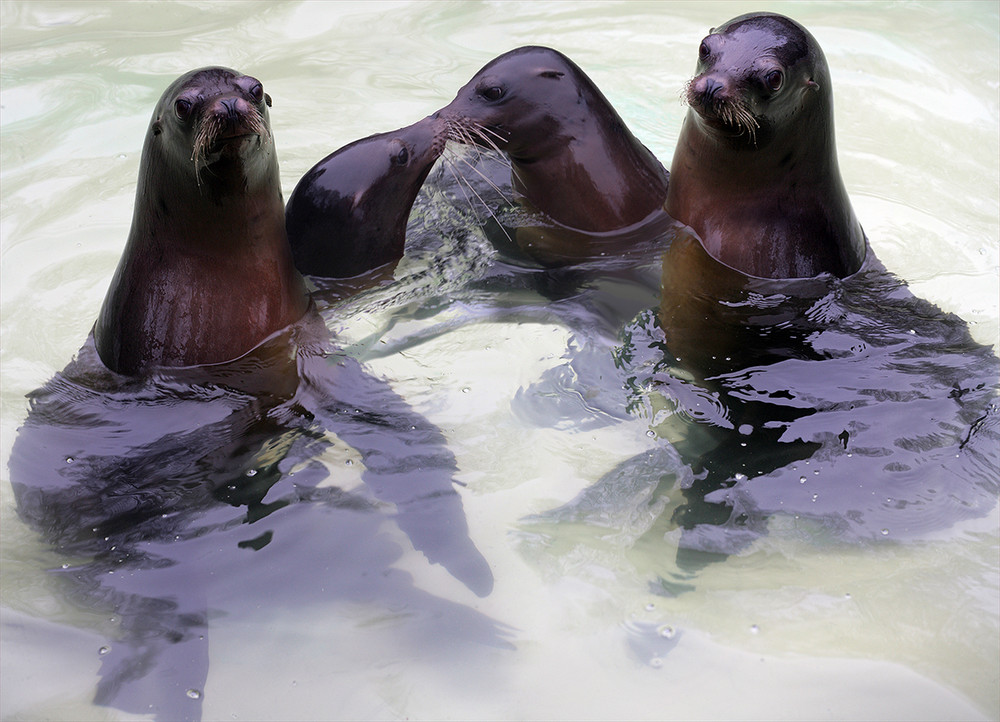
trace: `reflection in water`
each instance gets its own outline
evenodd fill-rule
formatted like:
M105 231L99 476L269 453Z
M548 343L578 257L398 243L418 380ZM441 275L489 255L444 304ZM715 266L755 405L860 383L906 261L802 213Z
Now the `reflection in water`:
M964 519L986 516L996 505L1000 464L997 392L1000 365L990 349L972 341L964 322L915 297L871 256L859 274L844 280L826 277L788 281L750 279L710 259L696 239L679 229L663 256L661 304L627 325L615 357L626 378L629 409L649 419L651 432L665 444L622 464L569 504L529 520L533 525L572 521L608 528L616 518L633 531L630 546L651 552L635 559L656 559L655 548L667 536L680 532L675 570L667 572L655 562L653 591L670 596L691 588L693 575L702 565L742 551L772 527L818 544L921 538ZM591 413L577 420L581 428L595 419Z
M440 638L507 647L501 628L480 613L415 589L409 576L392 568L403 552L382 530L390 508L414 547L482 597L494 584L489 566L469 538L461 501L453 487L455 460L439 431L413 412L386 384L368 376L353 358L326 352L326 330L316 317L271 340L241 360L214 368L171 370L147 381L125 380L106 371L97 358L92 338L65 370L32 395L30 412L15 443L9 464L19 512L67 561L55 573L61 593L81 609L117 620L114 640L104 651L95 702L133 713L155 714L158 719L198 719L208 671L208 630L214 598L224 598L228 615L266 603L273 609L338 600L392 605L415 616L413 645ZM332 434L361 455L363 488L348 489L357 479L349 471L332 474L318 459L334 445Z

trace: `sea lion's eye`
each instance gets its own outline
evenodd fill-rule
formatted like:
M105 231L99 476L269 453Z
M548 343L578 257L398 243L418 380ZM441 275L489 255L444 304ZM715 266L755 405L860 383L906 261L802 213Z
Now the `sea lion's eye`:
M392 161L395 165L404 166L408 161L409 157L407 148L404 146L393 156Z
M258 104L264 100L265 94L263 90L262 84L258 82L250 89L249 94L253 101Z
M186 120L190 114L193 105L189 100L182 98L178 98L175 102L174 106L175 112L179 119Z
M782 87L783 81L783 73L779 70L772 70L765 76L765 83L770 90L776 92Z
M479 91L479 94L488 101L496 101L503 97L505 92L503 88L499 86L490 86L484 88Z
M706 60L710 54L710 50L706 42L703 41L700 45L699 50L699 60Z

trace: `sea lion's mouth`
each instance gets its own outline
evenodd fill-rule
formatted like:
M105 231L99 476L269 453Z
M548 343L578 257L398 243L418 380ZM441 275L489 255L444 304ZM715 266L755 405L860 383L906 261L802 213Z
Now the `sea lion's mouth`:
M448 139L467 145L477 146L501 152L507 151L510 133L500 125L486 125L463 116L447 117Z
M730 100L706 103L689 101L689 106L708 127L715 131L728 136L735 137L746 136L752 144L756 144L756 135L761 126L759 121L747 107L741 103Z
M255 140L259 140L260 135L256 133L250 133L239 133L220 137L213 141L207 149L206 155L210 156L225 153L225 152L242 151L248 143Z
M234 117L213 115L202 118L193 145L191 159L194 163L196 172L200 174L200 169L225 159L234 160L241 158L249 151L259 146L269 138L270 134L265 121L261 114L254 111L241 113Z

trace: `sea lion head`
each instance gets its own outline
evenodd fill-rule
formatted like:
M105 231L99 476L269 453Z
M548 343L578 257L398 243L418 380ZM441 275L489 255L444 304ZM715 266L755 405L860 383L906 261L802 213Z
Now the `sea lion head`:
M805 109L827 99L830 91L826 61L818 44L807 30L790 18L772 13L753 13L737 17L714 29L703 39L699 47L697 73L687 85L685 99L707 131L756 148L766 145L792 118L802 114Z
M537 46L525 46L502 54L488 63L459 91L454 100L438 113L452 122L452 139L464 142L472 142L506 152L514 162L527 163L561 152L574 132L580 133L578 125L583 123L594 98L603 98L600 92L574 62L554 49Z
M163 94L154 112L147 139L147 148L173 172L193 179L196 185L214 187L236 180L240 191L266 178L277 165L267 109L272 103L259 80L225 67L208 67L186 73L173 82ZM166 146L176 149L183 148L188 152L170 152ZM159 153L155 153L156 145L162 146Z
M435 114L402 129L370 136L348 144L321 161L303 176L289 197L284 220L297 269L309 275L331 278L353 277L401 258L404 250L407 221L413 204L431 168L443 151L448 139L448 123Z

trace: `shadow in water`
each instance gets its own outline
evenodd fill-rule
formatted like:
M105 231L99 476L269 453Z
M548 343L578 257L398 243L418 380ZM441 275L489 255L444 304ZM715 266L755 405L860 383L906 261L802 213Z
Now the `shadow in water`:
M991 349L973 341L963 321L916 297L871 255L860 273L843 280L827 277L781 281L750 278L714 261L688 232L679 228L663 258L660 307L644 312L626 327L614 357L620 371L608 386L626 384L628 411L646 418L659 444L617 467L567 505L526 520L528 534L548 534L546 525L569 522L590 524L600 530L617 524L634 552L630 556L658 579L652 591L669 596L687 590L700 567L744 550L763 534L776 529L819 544L894 541L923 537L967 519L985 516L996 506L1000 484L1000 363ZM665 536L677 547L676 566L666 573L662 563ZM601 420L593 412L580 414L573 426L582 428ZM587 373L572 360L563 373L575 377ZM525 391L536 398L553 395L550 386Z
M454 488L455 461L440 432L406 405L387 384L368 375L354 358L330 353L327 331L315 316L229 365L167 371L142 382L113 375L99 363L91 337L74 362L31 396L30 413L18 433L9 464L19 515L62 555L66 563L51 572L57 591L90 618L111 641L102 652L95 702L130 712L169 720L199 719L209 666L208 647L212 618L263 614L270 618L299 609L348 602L408 610L398 636L421 650L468 643L509 647L504 627L468 607L434 596L415 587L410 575L394 567L405 551L392 537L391 518L416 548L480 597L490 593L493 583L490 567L470 539L461 501ZM360 456L363 468L348 466L351 454ZM340 469L328 468L340 453Z

